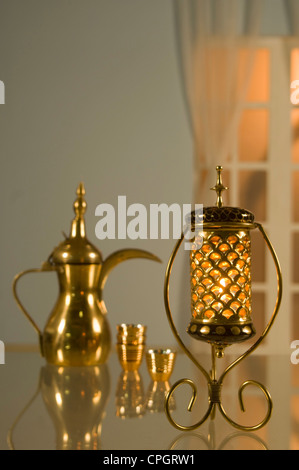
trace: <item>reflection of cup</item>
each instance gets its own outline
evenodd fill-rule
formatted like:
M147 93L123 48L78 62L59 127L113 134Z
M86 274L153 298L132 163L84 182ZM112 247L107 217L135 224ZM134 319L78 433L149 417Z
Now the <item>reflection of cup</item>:
M170 377L173 370L174 365L176 356L176 352L170 349L149 349L146 354L146 360L148 371L153 381L168 381Z
M166 395L169 391L171 387L168 381L153 381L149 386L147 393L146 402L146 409L151 413L160 412L164 412ZM170 410L172 411L176 409L174 397L171 395L169 406Z
M142 417L145 413L145 401L143 383L141 377L137 371L125 371L120 375L116 391L116 416L122 418Z
M117 326L117 335L116 337L117 343L116 345L118 356L119 361L122 367L126 371L131 371L138 370L141 364L143 357L145 345L146 334L146 326L138 324L121 324Z

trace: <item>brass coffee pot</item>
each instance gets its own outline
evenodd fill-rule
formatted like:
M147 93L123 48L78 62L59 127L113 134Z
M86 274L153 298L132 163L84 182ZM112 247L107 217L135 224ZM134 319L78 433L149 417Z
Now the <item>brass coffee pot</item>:
M70 235L56 247L44 264L39 269L29 269L18 274L13 281L13 291L15 299L19 307L36 330L39 336L41 354L48 363L66 366L98 365L105 362L110 351L111 339L109 324L106 317L107 312L103 298L103 291L109 272L122 261L134 258L144 258L160 262L159 258L145 250L127 249L118 251L108 256L104 262L101 253L86 237L84 215L87 205L84 197L85 193L84 185L80 183L74 205L75 216L71 224ZM27 273L57 271L59 286L59 296L42 333L19 299L16 289L17 281Z

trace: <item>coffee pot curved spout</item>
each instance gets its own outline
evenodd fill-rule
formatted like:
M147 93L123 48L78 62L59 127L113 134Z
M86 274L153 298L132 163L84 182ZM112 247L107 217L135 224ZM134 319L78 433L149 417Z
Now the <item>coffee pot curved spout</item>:
M102 298L102 294L107 280L110 273L116 266L125 261L131 259L138 259L136 258L146 259L154 261L161 263L161 260L155 255L147 251L139 249L123 249L115 252L108 256L103 263L99 281L99 286L100 298Z

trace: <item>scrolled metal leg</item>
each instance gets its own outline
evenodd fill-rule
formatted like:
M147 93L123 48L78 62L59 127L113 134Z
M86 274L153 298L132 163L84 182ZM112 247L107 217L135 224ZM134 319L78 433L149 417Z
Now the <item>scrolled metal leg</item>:
M193 393L188 405L187 411L191 412L197 396L197 390L196 386L192 380L184 378L176 382L172 387L168 393L166 397L165 404L165 411L168 419L173 426L177 429L181 431L191 431L196 429L204 423L208 418L211 414L214 407L214 402L210 401L208 409L206 413L201 420L194 424L189 426L180 425L173 419L170 413L170 409L169 404L172 395L179 386L183 384L187 384L191 386Z
M256 381L252 380L248 380L243 383L239 389L238 393L239 401L242 412L245 412L245 408L243 398L243 392L246 387L250 385L256 386L263 392L265 396L267 401L268 409L265 418L259 423L253 426L249 426L241 425L237 423L230 418L225 411L220 400L218 404L221 413L224 417L231 425L240 430L247 431L255 431L263 427L269 420L272 414L273 404L270 394L266 388L260 383Z

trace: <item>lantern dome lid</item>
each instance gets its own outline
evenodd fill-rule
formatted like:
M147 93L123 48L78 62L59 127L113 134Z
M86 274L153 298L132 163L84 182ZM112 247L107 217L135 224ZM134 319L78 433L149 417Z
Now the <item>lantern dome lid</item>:
M217 175L216 185L212 188L217 194L216 206L204 207L200 210L196 210L191 212L186 218L186 222L192 226L200 224L211 227L213 226L221 228L222 225L236 226L238 228L246 227L247 228L255 228L254 221L254 214L248 210L239 207L223 206L222 195L222 191L229 189L223 185L221 173L222 169L221 165L216 167Z
M237 207L232 207L228 206L220 207L212 206L210 207L203 207L203 211L192 211L187 217L187 221L191 222L191 225L200 223L207 224L229 223L238 224L254 224L254 214L247 210Z

